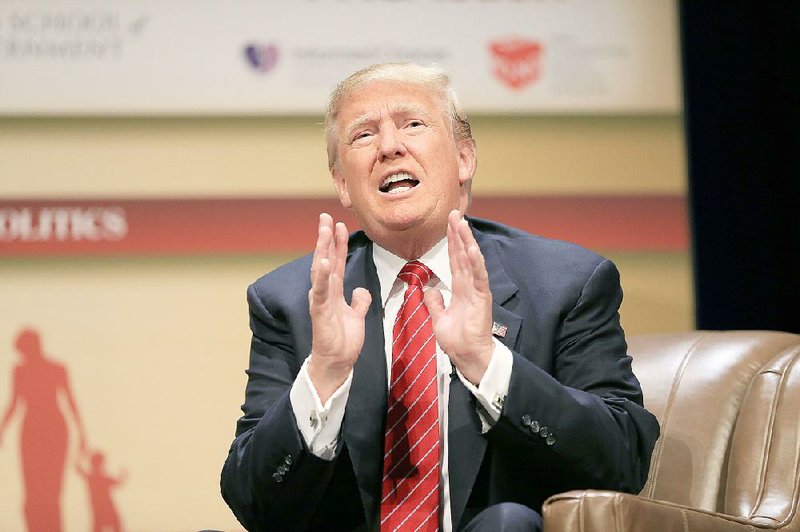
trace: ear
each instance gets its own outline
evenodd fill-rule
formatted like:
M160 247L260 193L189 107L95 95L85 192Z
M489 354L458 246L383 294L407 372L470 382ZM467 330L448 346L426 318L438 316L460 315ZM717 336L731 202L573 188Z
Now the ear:
M477 161L475 142L469 139L460 142L458 145L458 167L460 191L459 209L463 216L470 207L471 201L471 190L472 180L476 169Z
M459 143L458 148L459 149L458 156L459 184L463 186L464 185L471 182L475 173L477 165L477 156L475 144L470 138Z
M347 187L345 177L339 169L338 163L335 163L331 169L331 176L339 197L341 205L345 208L350 208L352 204Z

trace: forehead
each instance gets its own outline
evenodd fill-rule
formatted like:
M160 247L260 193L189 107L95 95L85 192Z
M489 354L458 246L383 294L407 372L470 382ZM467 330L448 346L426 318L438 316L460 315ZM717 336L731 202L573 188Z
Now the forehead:
M425 113L430 119L442 117L445 106L443 97L431 88L415 83L386 80L377 80L355 90L343 101L338 113L338 121L340 128L346 128L354 122L372 119L379 119L384 116L403 115L413 113Z

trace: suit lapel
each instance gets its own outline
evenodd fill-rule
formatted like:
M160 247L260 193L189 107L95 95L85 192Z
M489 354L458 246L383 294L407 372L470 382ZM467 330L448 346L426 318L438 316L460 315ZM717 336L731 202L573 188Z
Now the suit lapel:
M502 343L511 349L515 349L522 321L522 317L505 307L519 290L515 282L507 275L500 255L493 241L485 234L473 228L473 233L484 257L486 267L489 277L490 287L493 299L493 321L497 324L506 327L505 336L497 337Z
M370 521L378 514L378 507L381 490L380 472L383 466L383 449L385 416L387 408L387 382L380 286L372 256L372 244L363 236L363 245L350 246L353 251L349 255L345 273L344 285L345 297L349 302L356 287L366 287L372 295L372 302L365 319L365 339L361 353L354 367L353 379L343 422L343 435L359 486L368 529L374 528L377 524Z
M476 410L475 399L457 377L451 380L448 411L448 451L451 512L453 527L457 528L484 457L486 446L486 439L481 433L481 423ZM493 298L493 319L495 323L506 327L505 336L498 339L512 350L515 346L522 321L520 317L503 306L518 292L517 286L507 275L494 245L482 232L472 229L484 257Z

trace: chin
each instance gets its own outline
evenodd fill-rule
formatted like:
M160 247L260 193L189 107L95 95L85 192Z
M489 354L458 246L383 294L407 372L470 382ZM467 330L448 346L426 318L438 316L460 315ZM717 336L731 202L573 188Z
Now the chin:
M424 224L427 216L415 209L404 206L397 205L392 208L385 209L380 217L376 217L374 225L381 227L389 231L404 231L417 226Z
M424 227L423 220L418 217L412 217L394 217L389 219L371 220L369 224L362 223L365 233L373 240L379 243L383 241L395 240L399 237L404 238L413 238L416 233Z
M390 231L399 232L403 232L420 229L420 230L431 231L434 226L441 225L434 222L432 213L406 212L396 212L393 216L387 217L382 221L381 225ZM447 220L446 215L441 222L442 227L446 227Z

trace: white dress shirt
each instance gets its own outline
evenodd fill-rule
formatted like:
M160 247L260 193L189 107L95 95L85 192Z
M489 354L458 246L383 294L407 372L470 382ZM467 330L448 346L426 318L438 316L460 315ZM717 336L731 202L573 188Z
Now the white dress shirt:
M334 456L352 380L352 372L323 406L306 369L307 359L295 380L290 393L290 401L301 433L310 451L320 458L331 460ZM455 371L467 389L474 394L483 408L478 410L484 433L498 420L509 386L513 361L511 351L494 337L494 352L483 378L477 387L465 379L460 371ZM406 284L396 277L407 261L373 243L373 257L380 283L387 370L387 377L391 382L393 328L397 313L402 303ZM448 466L448 405L450 378L453 368L449 358L436 343L439 422L441 447L440 512L441 529L445 532L452 531ZM442 294L445 306L449 305L451 297L451 276L446 238L442 240L418 260L431 269L434 275L426 288L438 288Z

